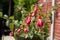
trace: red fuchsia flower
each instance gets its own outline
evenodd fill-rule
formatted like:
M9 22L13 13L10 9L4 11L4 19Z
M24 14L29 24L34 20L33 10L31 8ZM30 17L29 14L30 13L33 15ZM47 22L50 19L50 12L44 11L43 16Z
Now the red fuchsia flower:
M13 36L14 36L14 32L12 32L8 35Z
M32 13L34 12L31 12L29 16L32 17Z
M24 26L20 25L20 29L23 29L23 27Z
M38 27L42 27L43 26L43 22L42 19L38 19L37 24Z
M37 16L38 19L42 19L42 17L41 16Z
M32 17L36 15L36 13L34 12L30 15L32 15Z
M16 34L19 34L21 30L22 29L18 29L16 32L18 33Z
M26 24L30 24L31 20L31 17L27 17L25 20L25 22Z
M36 12L32 12L30 15L30 17L36 16Z
M28 29L26 28L24 28L24 33L27 34L28 33Z
M38 6L36 4L34 7L34 11L37 12L38 8Z

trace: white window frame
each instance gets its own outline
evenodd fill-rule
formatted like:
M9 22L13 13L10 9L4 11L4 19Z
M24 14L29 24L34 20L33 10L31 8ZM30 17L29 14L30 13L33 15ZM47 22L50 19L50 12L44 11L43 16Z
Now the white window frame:
M51 29L50 36L50 40L54 40L54 18L55 10L52 10L52 20ZM52 0L52 7L55 6L55 0Z

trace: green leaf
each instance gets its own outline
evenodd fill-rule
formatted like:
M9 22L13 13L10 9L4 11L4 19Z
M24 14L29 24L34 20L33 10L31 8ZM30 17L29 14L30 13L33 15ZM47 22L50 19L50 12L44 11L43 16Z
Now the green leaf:
M50 20L52 24L52 14L50 14Z
M34 9L34 5L31 5L31 11L35 10Z
M4 16L3 15L2 11L1 13L0 11L0 17Z
M29 33L29 37L32 39L33 38L33 34Z
M10 30L12 31L14 28L14 23L10 23Z
M28 38L28 34L27 35L26 33L25 38Z
M39 6L39 9L42 10L42 6Z
M42 36L39 32L37 35L39 36L39 40L44 40L43 34Z

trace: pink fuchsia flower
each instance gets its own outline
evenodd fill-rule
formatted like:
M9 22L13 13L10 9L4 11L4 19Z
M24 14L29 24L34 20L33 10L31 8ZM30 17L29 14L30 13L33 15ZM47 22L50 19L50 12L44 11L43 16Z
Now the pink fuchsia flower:
M18 29L16 32L18 33L16 34L19 34L21 30L22 29Z
M42 19L38 19L37 24L38 27L42 27L44 23L43 23Z
M37 12L38 8L38 6L36 4L34 7L34 11Z
M31 13L30 16L31 17L32 17L36 16L37 12L36 13L35 11Z
M23 26L21 24L20 27L21 31L23 28Z
M32 17L36 15L36 12L32 12L31 16L32 14Z
M42 17L41 16L37 16L38 19L42 19Z
M26 24L30 24L31 20L31 17L27 17L25 20L25 22Z
M14 36L14 32L12 32L8 35L13 36Z
M26 28L24 28L24 33L27 34L28 33L28 29Z

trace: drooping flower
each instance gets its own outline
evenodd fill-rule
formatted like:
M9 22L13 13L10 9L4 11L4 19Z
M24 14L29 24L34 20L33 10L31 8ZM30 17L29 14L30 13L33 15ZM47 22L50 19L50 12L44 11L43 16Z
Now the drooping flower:
M41 16L37 16L38 19L42 19L42 17Z
M34 11L37 12L38 10L38 6L36 4L34 7Z
M19 34L21 30L22 29L18 29L16 32Z
M25 20L25 22L26 24L30 24L31 20L31 17L27 17Z
M27 34L28 33L28 29L26 28L24 28L24 33Z
M34 12L30 15L35 16L37 14Z
M37 24L38 27L42 27L43 26L43 22L42 19L38 19Z
M12 32L8 35L13 36L14 36L14 32Z
M24 26L20 25L20 29L23 29L23 27Z
M36 13L35 11L31 13L30 16L31 17L32 17L36 16L37 12Z

